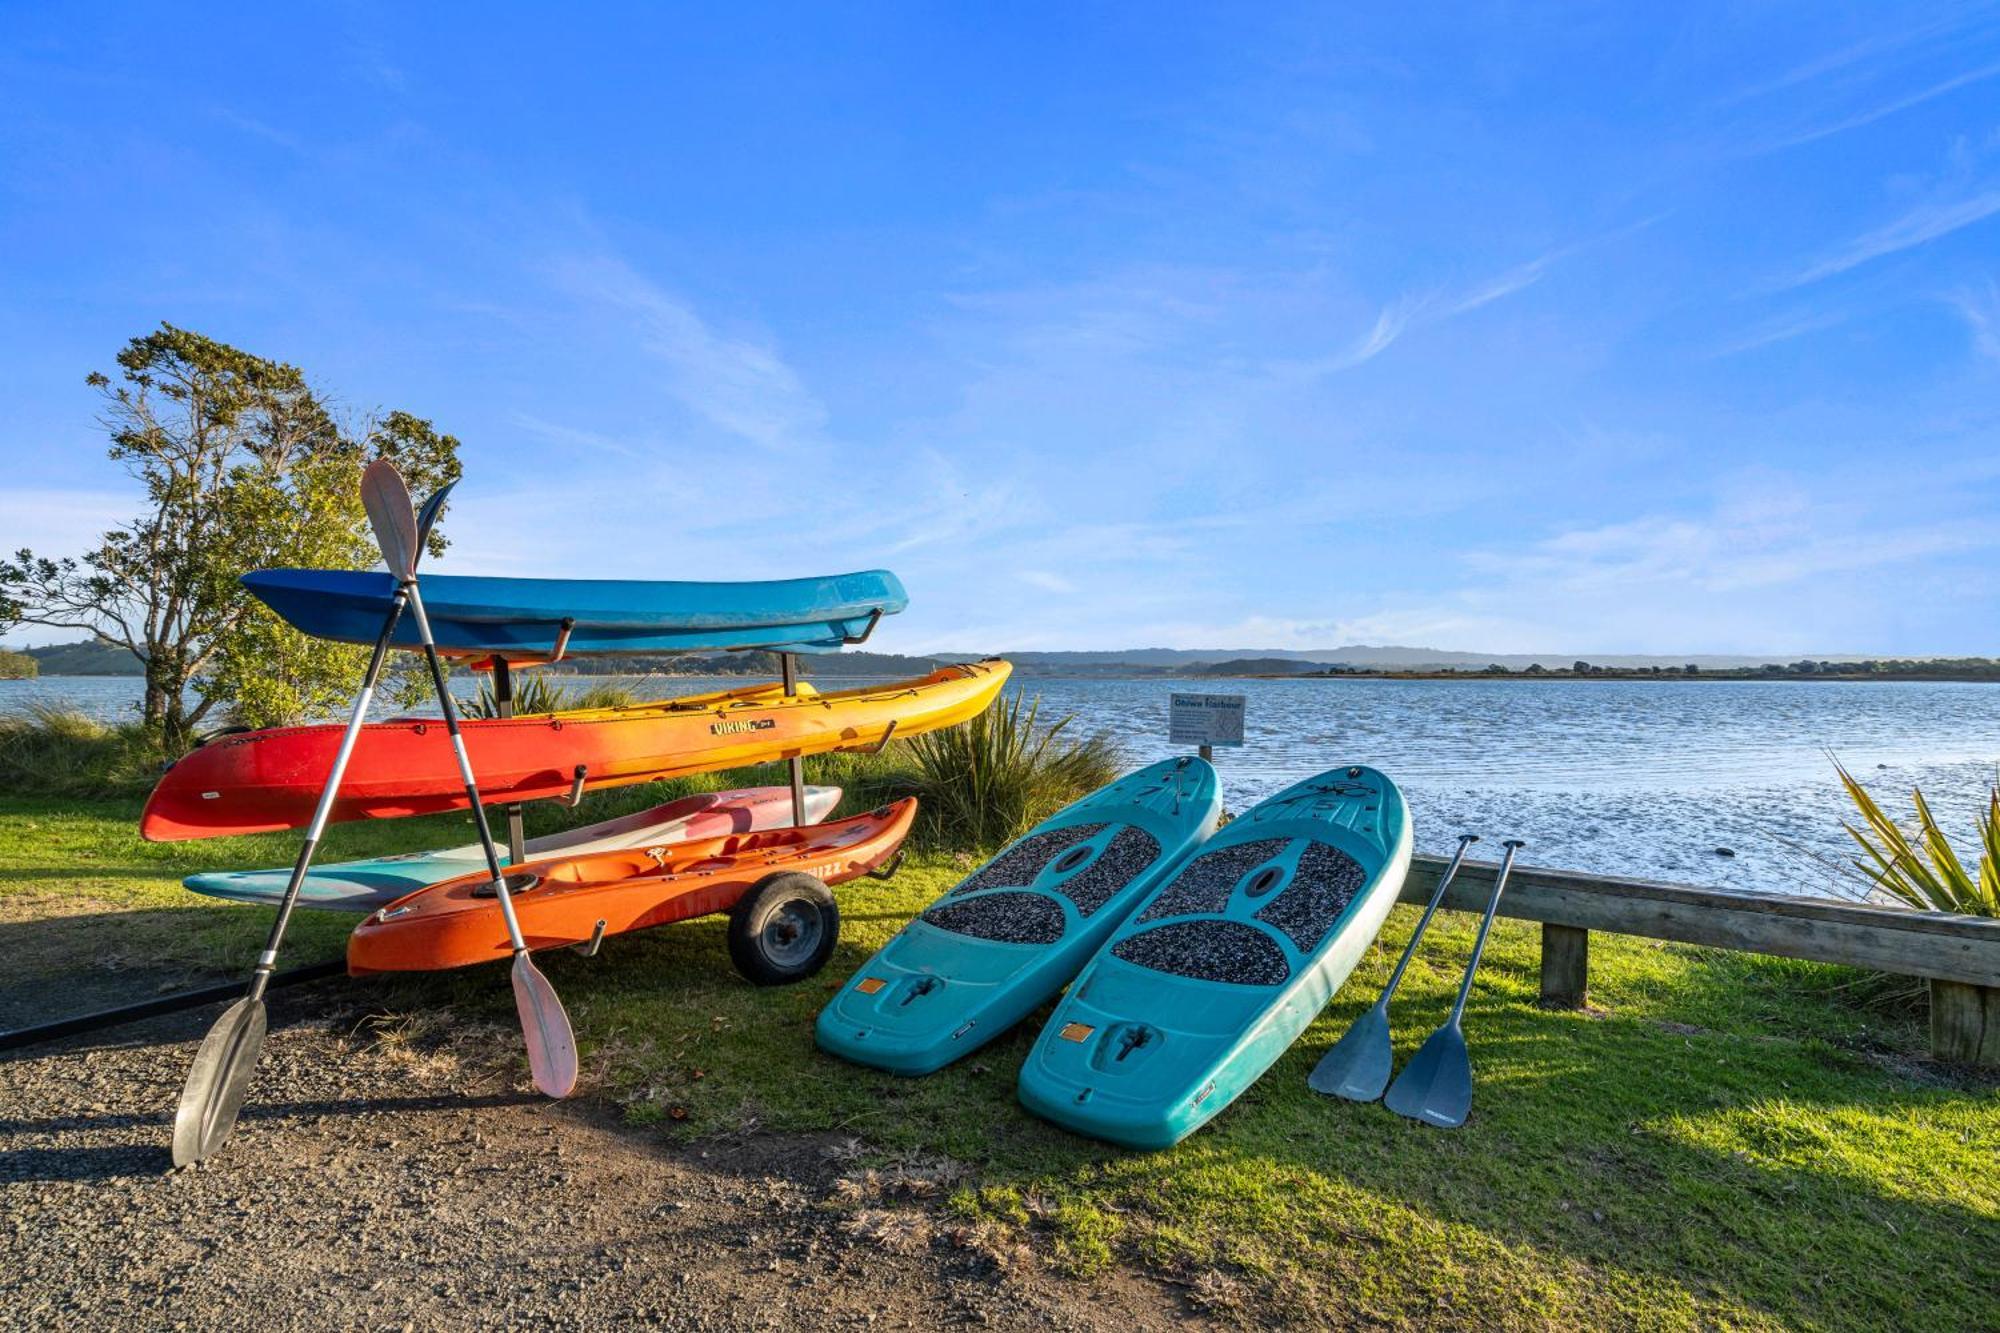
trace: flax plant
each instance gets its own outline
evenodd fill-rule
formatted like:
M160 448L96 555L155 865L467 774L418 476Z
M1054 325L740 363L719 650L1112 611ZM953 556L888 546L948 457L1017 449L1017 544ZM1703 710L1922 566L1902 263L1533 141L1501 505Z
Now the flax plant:
M1902 903L1921 909L2000 918L2000 785L1989 791L1989 806L1978 820L1980 851L1975 868L1967 869L1936 821L1920 789L1912 791L1917 823L1915 841L1886 813L1860 783L1836 759L1835 766L1844 787L1863 818L1865 827L1843 824L1866 856L1851 863L1879 889Z

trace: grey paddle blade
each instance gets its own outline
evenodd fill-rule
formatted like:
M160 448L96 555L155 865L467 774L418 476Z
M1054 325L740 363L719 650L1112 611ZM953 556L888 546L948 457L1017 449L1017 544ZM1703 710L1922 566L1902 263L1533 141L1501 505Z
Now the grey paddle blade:
M1472 1096L1472 1073L1464 1035L1458 1024L1449 1022L1433 1032L1389 1088L1383 1102L1394 1112L1440 1128L1461 1127L1469 1115Z
M1358 1017L1337 1043L1326 1052L1308 1077L1309 1088L1317 1092L1359 1102L1369 1102L1380 1098L1388 1084L1393 1066L1391 1032L1384 1002L1378 1002Z
M413 578L419 542L417 522L405 482L393 464L384 459L377 459L365 467L361 484L363 503L389 572L401 582Z
M441 487L424 501L417 513L417 540L413 561L420 560L436 522L442 512L448 496L457 482L452 480Z
M226 1010L208 1032L197 1053L177 1108L172 1139L172 1159L176 1168L206 1159L223 1146L231 1135L268 1028L264 1002L244 998Z
M561 1099L574 1090L578 1077L578 1057L573 1034L566 1012L552 988L525 950L516 953L512 971L512 983L529 1057L531 1072L536 1087L548 1097Z

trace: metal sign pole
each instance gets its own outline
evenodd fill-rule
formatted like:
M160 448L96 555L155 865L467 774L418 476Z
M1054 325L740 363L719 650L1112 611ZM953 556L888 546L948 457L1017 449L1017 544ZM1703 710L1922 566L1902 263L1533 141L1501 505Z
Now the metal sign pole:
M497 715L503 719L511 719L515 714L511 670L505 658L496 654L491 659ZM519 865L524 859L524 836L522 807L518 802L505 806L509 865Z
M804 779L802 758L795 756L787 760L789 772L794 827L803 827L806 823L804 801ZM787 697L795 696L797 692L797 655L787 652L780 654L783 690Z

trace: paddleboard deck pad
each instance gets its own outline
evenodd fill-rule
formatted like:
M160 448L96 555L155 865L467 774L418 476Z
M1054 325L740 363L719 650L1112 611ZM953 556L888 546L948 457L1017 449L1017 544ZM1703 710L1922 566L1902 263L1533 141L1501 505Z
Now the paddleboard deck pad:
M1350 767L1328 771L1282 791L1224 827L1136 910L1081 972L1038 1037L1020 1073L1019 1098L1031 1111L1077 1132L1131 1147L1157 1149L1174 1144L1227 1107L1289 1048L1342 984L1379 931L1402 886L1412 852L1408 807L1393 782L1375 769Z
M1072 804L1044 821L914 918L844 985L818 1017L815 1036L822 1050L862 1064L910 1076L933 1072L1005 1032L1059 991L1129 913L1215 826L1220 810L1219 784L1210 763L1185 756L1143 768Z
M590 943L619 934L729 910L761 881L779 872L801 871L830 886L850 881L891 861L908 833L916 811L916 798L906 798L865 814L810 827L775 829L668 845L524 862L508 872L508 883L524 941L531 950ZM482 870L427 887L371 914L355 928L348 945L349 974L447 969L507 959L513 952L490 877Z
M789 788L765 787L695 794L622 817L525 842L523 860L669 844L792 825L794 819ZM300 887L299 906L367 913L434 883L482 869L484 852L477 842L453 848L314 866ZM282 867L263 870L202 873L185 878L184 887L206 896L258 905L275 905L282 900L292 869ZM803 823L819 823L831 813L842 795L839 787L807 786Z

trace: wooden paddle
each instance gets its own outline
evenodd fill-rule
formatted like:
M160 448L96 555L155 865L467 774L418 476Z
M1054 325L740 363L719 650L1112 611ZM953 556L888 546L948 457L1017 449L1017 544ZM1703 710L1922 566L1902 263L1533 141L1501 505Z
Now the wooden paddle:
M1479 835L1463 834L1446 871L1440 879L1402 955L1377 1002L1356 1019L1339 1041L1325 1053L1307 1080L1313 1091L1362 1102L1377 1100L1388 1085L1394 1063L1388 1006L1422 937L1471 846Z
M574 1088L578 1077L578 1059L570 1021L552 986L535 966L524 942L463 739L455 703L450 692L424 608L415 570L423 536L405 483L391 463L381 459L370 465L363 479L363 501L390 572L399 579L399 591L407 597L424 651L513 952L512 984L536 1087L552 1098L566 1097ZM428 511L441 500L441 493L425 506Z
M1463 1014L1474 977L1518 849L1526 844L1515 838L1502 843L1505 850L1465 974L1447 1022L1434 1031L1386 1092L1384 1104L1399 1114L1442 1128L1459 1128L1469 1115L1472 1093L1472 1071L1462 1028Z

